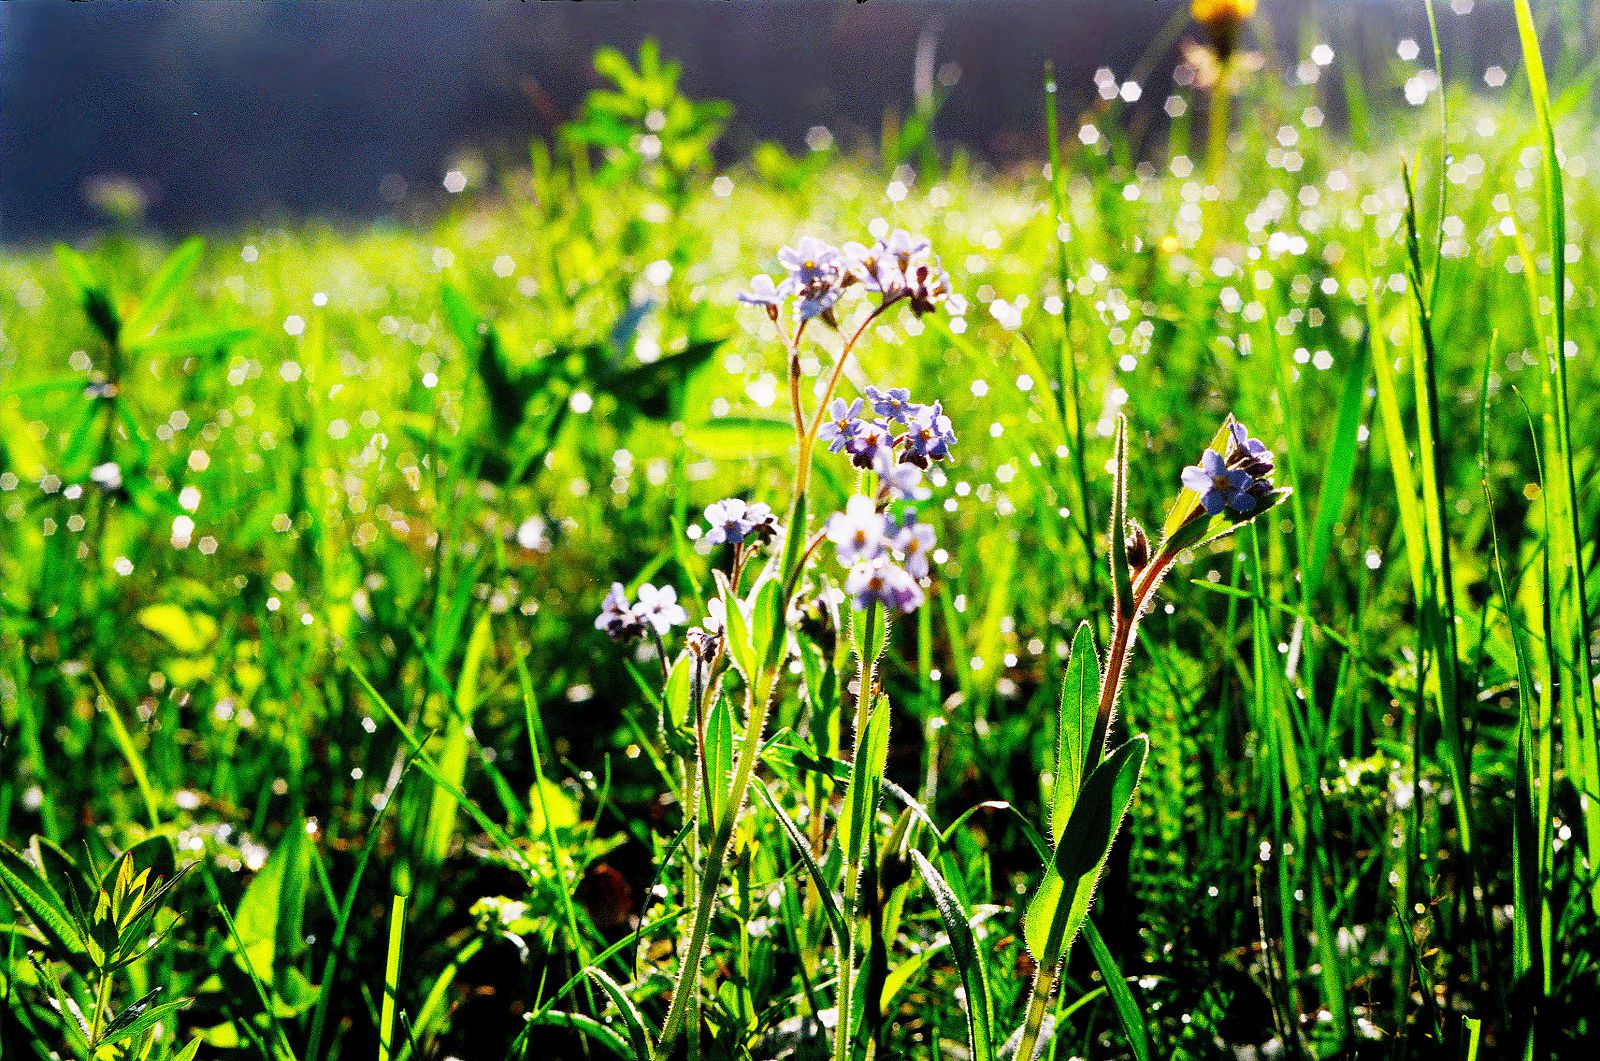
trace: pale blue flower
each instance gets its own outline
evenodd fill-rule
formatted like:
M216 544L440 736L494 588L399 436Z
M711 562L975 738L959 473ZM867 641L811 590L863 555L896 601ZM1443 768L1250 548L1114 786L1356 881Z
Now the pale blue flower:
M883 446L876 451L873 468L879 479L881 488L894 498L904 500L913 498L922 477L921 469L913 465L896 460L893 446Z
M632 641L644 634L644 623L627 600L625 589L621 583L613 583L603 602L602 609L594 623L596 629L602 630L616 641Z
M918 404L911 402L909 390L905 388L892 388L882 391L873 386L867 386L865 393L875 412L892 423L909 424L913 415L921 408Z
M885 557L879 556L859 562L853 566L846 579L845 590L853 599L855 608L865 610L874 603L880 603L888 610L906 613L913 611L924 601L923 592L914 577Z
M858 398L849 403L841 397L835 397L829 405L829 419L822 424L818 431L818 438L827 444L830 452L838 453L845 450L860 432L863 425L859 418L863 405L862 400Z
M1249 492L1253 480L1249 473L1241 469L1228 467L1223 457L1214 450L1208 449L1202 454L1201 465L1185 467L1181 476L1184 487L1200 495L1200 504L1206 514L1214 516L1229 508L1239 515L1247 515L1256 509L1256 498Z
M639 619L653 628L658 635L666 635L671 627L684 624L688 619L686 611L678 604L676 590L670 586L656 587L648 582L639 587L636 603L632 611Z
M752 278L749 289L738 294L738 302L763 307L771 319L776 320L783 296L772 279L764 274L758 274Z
M935 402L930 405L920 406L912 417L905 438L905 451L902 460L926 469L931 463L949 458L950 447L958 442L950 418L942 412L942 403Z
M728 498L710 505L705 509L705 519L710 528L704 539L711 545L738 545L755 530L755 523L750 519L747 503L738 498Z
M844 512L834 514L830 519L826 531L828 540L834 543L840 563L849 566L882 556L887 546L885 517L878 512L872 498L855 494L848 501Z
M903 521L894 528L889 538L890 547L913 577L919 579L927 577L930 569L930 557L936 542L934 527L925 523L916 523L914 512L908 512Z
M888 424L880 420L861 420L859 429L850 441L847 448L856 466L868 470L875 468L880 451L887 450L892 454L896 440L892 434Z

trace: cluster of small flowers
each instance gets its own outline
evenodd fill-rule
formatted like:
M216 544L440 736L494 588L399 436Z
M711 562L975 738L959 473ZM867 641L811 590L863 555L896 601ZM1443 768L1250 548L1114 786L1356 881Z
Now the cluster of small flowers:
M1269 507L1275 488L1272 478L1274 471L1274 456L1260 440L1251 437L1244 425L1230 417L1228 424L1229 434L1226 456L1208 448L1203 454L1200 465L1186 467L1182 473L1182 485L1199 495L1201 509L1210 517L1226 511L1240 517L1249 516L1265 505Z
M818 317L835 326L834 308L847 289L856 285L879 296L883 307L905 299L917 317L933 311L951 296L949 277L931 253L929 242L898 229L869 248L854 241L837 248L815 237L802 237L795 247L783 247L778 256L788 275L777 283L764 273L753 277L749 289L739 295L739 301L764 308L775 322L785 300L795 297L794 314L800 324Z
M864 396L875 416L863 416L864 404L862 397L849 401L836 397L829 407L828 418L818 430L818 439L827 444L830 452L848 454L855 466L876 472L885 487L898 497L908 497L920 478L920 473L933 463L947 459L957 439L950 418L943 413L941 402L925 405L912 402L907 388L890 388L884 392L869 385Z
M656 587L648 583L639 587L636 603L629 604L623 584L613 583L594 626L618 641L633 641L652 631L659 637L688 621L687 613L677 602L676 590L672 586ZM704 517L710 528L703 538L712 545L766 544L777 537L782 530L769 506L761 502L747 502L739 498L727 498L707 506ZM708 603L708 615L701 625L690 630L687 636L690 646L699 656L710 657L723 627L723 601L714 596Z
M776 537L780 529L774 514L768 505L762 502L747 502L738 498L728 498L709 505L705 511L705 519L710 528L704 539L711 545L739 545L750 539L766 544Z
M677 601L677 591L671 586L657 587L649 583L642 584L638 590L636 602L629 604L624 586L620 583L613 583L594 625L617 641L632 641L652 631L655 636L664 636L674 627L687 622L687 613Z
M920 606L924 599L919 580L928 577L935 536L932 526L917 522L911 511L898 521L891 513L879 512L872 498L857 494L849 499L844 512L833 514L825 533L835 546L838 561L849 569L845 587L859 610L879 602L889 609L907 613Z

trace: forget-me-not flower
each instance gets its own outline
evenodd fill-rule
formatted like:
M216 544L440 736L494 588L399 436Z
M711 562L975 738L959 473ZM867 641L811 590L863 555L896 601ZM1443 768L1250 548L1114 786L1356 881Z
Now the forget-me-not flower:
M1200 504L1207 515L1215 516L1228 508L1242 516L1250 513L1256 508L1256 498L1250 491L1253 476L1241 469L1228 467L1224 458L1214 450L1208 448L1202 455L1200 465L1185 467L1181 477L1184 486L1200 495Z
M752 278L748 289L738 294L738 302L763 307L771 320L776 321L783 296L778 287L770 277L764 274L758 274Z
M740 544L755 530L755 523L749 517L749 506L740 498L728 498L709 505L705 511L705 519L710 528L704 539L711 545Z
M848 501L844 512L833 514L827 528L827 539L835 544L839 561L846 566L881 556L886 548L885 519L877 510L872 498L862 495L854 495Z
M910 401L910 394L907 388L890 388L881 391L873 386L868 386L865 391L866 396L876 413L893 423L908 424L920 406Z
M880 557L864 560L853 566L846 579L845 589L858 609L866 609L874 603L881 603L886 609L902 612L911 612L923 602L923 591L910 574L885 557Z
M919 579L927 577L930 569L930 555L935 545L935 529L929 524L916 522L914 513L908 512L903 521L894 528L889 539L890 548L899 556L912 577Z
M639 619L653 628L658 635L665 635L672 627L686 623L688 618L686 611L677 602L676 590L671 586L656 587L648 582L639 587L634 612Z
M894 448L885 446L878 449L875 455L873 469L879 479L881 488L894 498L903 500L913 498L922 477L921 469L911 464L895 460Z
M869 470L875 467L880 450L887 450L892 453L896 442L887 423L876 419L861 421L859 429L848 445L848 451L851 455L853 463L858 467Z
M933 462L949 458L950 448L957 440L950 418L942 412L942 403L936 401L932 404L918 407L910 421L905 439L906 450L902 459L925 469Z
M848 403L843 397L835 397L829 405L829 418L818 429L818 438L827 444L830 452L838 453L846 449L861 430L862 424L859 418L863 404L860 397Z

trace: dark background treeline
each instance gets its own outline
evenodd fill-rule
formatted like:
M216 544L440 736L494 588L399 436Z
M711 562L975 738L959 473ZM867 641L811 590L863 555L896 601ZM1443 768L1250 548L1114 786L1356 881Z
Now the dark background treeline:
M738 112L723 151L731 159L764 138L801 148L808 127L826 124L844 146L875 142L885 113L910 109L919 41L932 49L934 70L952 63L961 76L938 119L937 136L1001 165L1041 153L1040 72L1046 60L1055 61L1069 115L1094 99L1093 71L1104 64L1126 78L1142 57L1154 61L1139 108L1153 115L1169 90L1174 49L1164 32L1188 0L623 0L528 3L166 3L126 0L77 3L14 0L0 6L0 238L11 243L82 234L100 222L84 188L107 174L129 178L146 193L151 225L172 232L282 214L367 218L425 207L439 195L443 168L464 149L498 160L522 155L528 140L559 124L597 82L590 55L605 43L632 53L647 35L684 64L689 94L733 100ZM1368 61L1389 56L1402 35L1426 40L1421 0L1263 0L1280 60L1304 54L1311 24L1345 48L1357 41ZM1466 44L1477 64L1515 58L1508 3L1441 0L1441 21L1458 57Z

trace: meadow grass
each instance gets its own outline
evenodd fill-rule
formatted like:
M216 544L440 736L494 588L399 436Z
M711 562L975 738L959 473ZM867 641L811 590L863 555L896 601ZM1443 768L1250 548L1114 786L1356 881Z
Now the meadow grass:
M654 53L597 60L614 84L523 168L477 179L430 220L349 228L298 220L169 244L124 221L73 252L13 248L0 264L0 883L13 911L0 942L0 1040L8 1057L131 1057L134 1046L267 1058L995 1057L1036 1036L1049 1057L1578 1057L1600 1031L1600 743L1594 681L1595 403L1593 61L1536 40L1553 32L1516 0L1524 62L1497 85L1423 41L1416 58L1359 64L1340 50L1224 67L1232 131L1208 122L1218 90L1151 77L1145 94L1173 94L1158 131L1106 100L1069 119L1051 83L1044 163L1000 173L930 140L932 109L916 112L873 153L757 151L723 171L708 161L727 110L685 99ZM916 231L936 247L967 312L888 315L867 325L842 372L841 394L889 384L943 404L961 438L918 511L942 550L914 614L790 609L688 533L711 501L746 496L813 530L859 486L852 468L795 440L784 336L735 294L801 234L861 238ZM1219 543L1183 549L1144 620L1112 721L1074 644L1114 644L1133 589L1121 510L1154 528L1230 412L1271 446L1287 499ZM617 648L592 623L611 583L674 585L690 615L747 590L756 611L730 610L728 696L705 701L672 645ZM1024 925L1043 867L1087 858L1086 921ZM806 410L815 409L841 342L816 321L792 361ZM1072 792L1130 808L1119 832L1074 828ZM774 570L799 577L801 536L791 534Z

